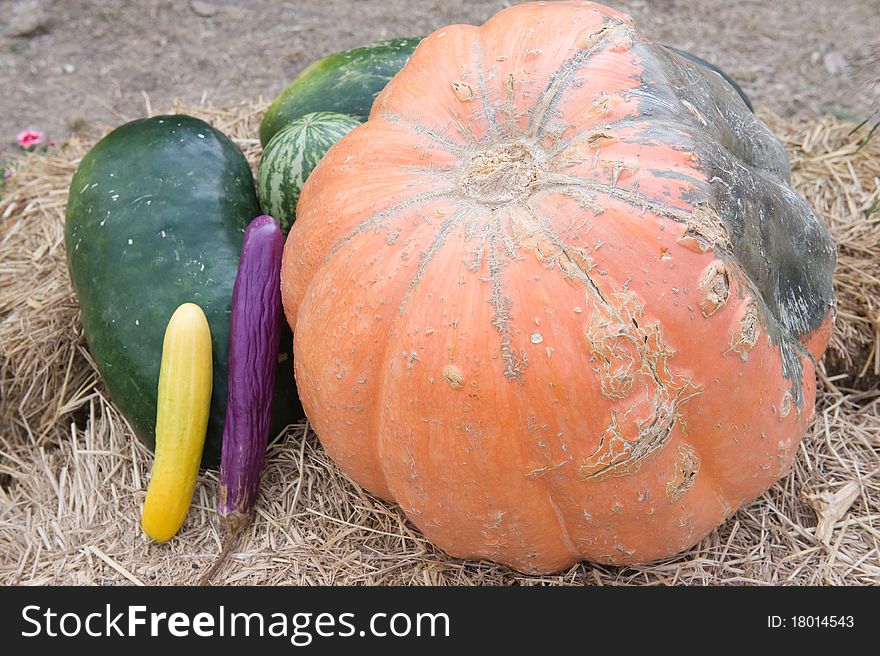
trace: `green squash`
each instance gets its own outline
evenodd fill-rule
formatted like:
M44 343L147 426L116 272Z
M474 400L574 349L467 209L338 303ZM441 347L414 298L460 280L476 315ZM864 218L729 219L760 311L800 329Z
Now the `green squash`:
M329 112L314 112L295 119L271 138L262 155L257 180L258 194L262 210L278 220L285 235L295 219L296 206L304 182L329 148L359 124L357 120L348 115Z
M209 423L202 464L210 467L219 464L227 393L227 361L231 299L245 227L260 211L249 166L240 150L226 136L201 120L180 114L135 120L116 129L99 141L83 158L73 178L68 199L65 239L70 273L82 310L82 322L89 349L114 402L143 442L154 448L158 381L165 325L181 303L194 302L204 310L211 328L213 355L213 391ZM292 371L290 332L283 335L275 388L273 434L303 416L296 394Z
M270 106L260 126L260 138L262 145L266 146L273 136L295 118L314 112L334 112L350 115L362 122L367 119L376 96L408 60L422 37L389 40L329 55L311 64L295 78Z

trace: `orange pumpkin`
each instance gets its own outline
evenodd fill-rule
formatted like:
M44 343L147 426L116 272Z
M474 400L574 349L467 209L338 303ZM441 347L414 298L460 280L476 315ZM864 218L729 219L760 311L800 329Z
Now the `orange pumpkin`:
M305 184L283 257L282 290L286 315L294 331L295 372L303 405L326 450L353 480L383 498L396 501L428 538L454 556L495 560L526 572L554 572L582 559L617 564L661 559L691 546L787 471L814 410L816 362L827 345L832 320L834 247L821 221L788 185L789 164L782 146L721 78L644 39L627 16L592 2L531 3L503 10L481 27L454 25L427 37L375 102L369 120L333 146Z

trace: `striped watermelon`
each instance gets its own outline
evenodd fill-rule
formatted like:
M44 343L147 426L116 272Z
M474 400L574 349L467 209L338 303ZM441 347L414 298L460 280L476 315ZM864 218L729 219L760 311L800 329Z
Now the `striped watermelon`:
M257 185L259 198L263 212L277 218L285 235L295 219L296 205L303 185L308 176L330 147L361 122L350 116L332 112L313 112L293 120L270 140L263 153L259 168Z
M406 62L420 41L421 37L395 39L371 44L350 50L332 54L317 60L300 73L278 96L265 114L260 127L260 138L262 145L266 146L273 136L292 120L311 112L330 111L351 115L362 122L366 120L377 95Z

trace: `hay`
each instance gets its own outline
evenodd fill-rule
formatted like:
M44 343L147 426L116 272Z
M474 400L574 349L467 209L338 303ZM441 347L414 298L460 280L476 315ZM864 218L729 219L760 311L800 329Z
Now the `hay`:
M214 581L231 584L880 584L880 324L880 135L860 146L868 131L831 120L796 125L765 116L792 154L794 184L822 214L840 245L837 331L822 379L816 419L789 474L687 553L648 566L613 568L582 563L559 575L528 577L496 565L451 559L428 543L397 508L367 494L339 473L306 426L291 427L271 446L256 520ZM150 545L139 529L139 515L151 458L107 399L84 348L75 300L67 275L62 232L67 186L78 161L94 138L68 142L54 155L31 155L21 160L0 204L0 556L0 584L189 584L198 580L222 548L214 508L216 473L201 476L191 512L181 533L165 546ZM175 108L207 119L238 141L253 165L260 155L257 127L265 102L220 110L203 107Z

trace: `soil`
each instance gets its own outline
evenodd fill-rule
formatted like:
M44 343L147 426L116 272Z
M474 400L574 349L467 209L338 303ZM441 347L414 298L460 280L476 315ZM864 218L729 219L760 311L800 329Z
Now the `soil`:
M0 150L0 160L15 152L15 134L23 128L36 128L59 142L74 133L116 124L146 114L148 103L155 112L168 109L175 98L190 104L224 105L263 97L271 100L307 64L325 54L392 37L425 34L451 23L479 24L509 3L496 0L300 0L279 3L268 0L154 0L136 1L114 0L0 0ZM848 0L844 2L728 0L619 0L608 3L634 16L637 25L651 38L690 51L712 61L739 81L756 106L788 117L826 114L857 121L866 119L879 107L880 21L877 0ZM29 34L19 35L22 9Z

